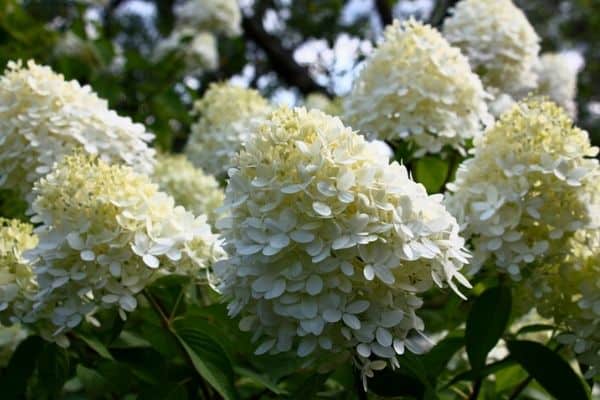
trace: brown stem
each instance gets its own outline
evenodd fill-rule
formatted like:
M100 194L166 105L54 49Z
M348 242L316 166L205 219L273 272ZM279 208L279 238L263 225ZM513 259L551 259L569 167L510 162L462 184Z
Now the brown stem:
M468 400L477 400L478 397L481 389L482 383L482 378L478 378L474 383L472 392L471 393L468 398Z

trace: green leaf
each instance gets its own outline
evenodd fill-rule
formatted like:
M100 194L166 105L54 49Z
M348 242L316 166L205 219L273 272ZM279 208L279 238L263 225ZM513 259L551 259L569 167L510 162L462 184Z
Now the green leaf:
M85 336L77 333L76 337L84 342L93 350L101 356L106 359L113 360L113 358L111 354L104 344L97 339L92 337Z
M381 396L387 397L396 396L411 396L417 398L422 398L426 391L425 385L418 379L411 375L404 373L401 368L393 371L389 368L379 371L371 378L367 381L369 391Z
M44 343L40 337L36 336L30 336L19 345L13 354L0 380L0 392L3 399L9 400L23 397L27 387L27 384L34 371L38 357L43 348Z
M506 328L509 320L511 308L511 293L509 288L502 286L497 286L487 290L475 300L467 319L465 337L467 354L473 371L477 371L484 367L487 355L500 339Z
M59 395L65 383L69 377L69 361L68 352L64 349L52 343L47 343L41 353L38 360L38 373L39 385L43 388L44 392L50 395L50 398L59 398Z
M456 376L446 385L447 387L451 386L457 382L467 380L471 381L475 380L479 378L484 378L489 375L494 374L507 368L509 368L515 365L515 361L509 357L507 357L499 361L489 364L478 370L470 370L463 372Z
M178 339L189 356L198 373L227 400L233 400L238 398L238 394L235 388L233 367L222 346L214 339L203 331L198 329L198 325L194 323L195 319L178 319L173 325Z
M76 374L85 389L86 393L92 398L100 398L110 392L110 384L101 374L96 371L92 369L79 364L76 368Z
M537 332L556 329L553 325L545 324L535 324L531 325L525 326L519 329L516 333L517 336L523 334Z
M464 346L465 342L463 337L447 337L434 346L429 352L422 356L423 362L425 365L429 378L434 382L440 374L446 369L448 363L457 351Z
M317 397L316 395L323 386L330 374L314 374L304 381L300 386L289 398L295 400L313 399Z
M257 384L266 388L272 392L277 395L287 395L287 391L279 388L276 383L271 380L270 377L260 374L250 369L239 366L234 366L234 371L239 375L247 378L257 383Z
M417 160L414 164L414 178L425 186L428 193L438 193L444 184L448 175L448 171L449 167L447 161L431 156L426 156Z
M546 391L559 400L571 400L586 399L589 397L582 381L569 365L560 355L539 343L531 341L508 341L507 345L511 355Z

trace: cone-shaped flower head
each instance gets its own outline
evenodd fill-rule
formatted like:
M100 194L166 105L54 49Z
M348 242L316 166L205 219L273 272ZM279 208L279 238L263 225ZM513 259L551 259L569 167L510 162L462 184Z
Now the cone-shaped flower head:
M0 218L0 324L10 325L21 317L27 308L27 303L36 288L31 265L23 256L23 252L32 248L37 244L37 239L33 232L33 226L19 221Z
M126 166L110 165L86 155L66 156L47 176L36 183L34 190L36 197L32 207L35 214L31 221L42 223L36 230L41 243L26 255L33 263L39 289L32 311L26 318L25 322L51 322L51 326L41 333L50 338L78 325L84 318L99 308L117 308L123 318L137 307L136 295L154 278L169 272L200 276L221 252L204 215L197 218L180 206L176 207L172 198L158 189L147 176L138 174Z
M182 155L167 155L160 154L157 159L157 163L154 171L153 180L158 184L160 189L174 198L176 204L184 207L189 211L197 215L207 215L209 220L213 225L216 220L217 214L217 208L223 206L224 197L224 193L214 177L206 174L201 170L195 167Z
M363 131L368 136L391 140L403 139L412 142L417 148L417 154L440 152L443 146L448 145L462 151L466 141L479 133L483 124L490 119L485 101L486 95L478 76L471 71L468 61L457 48L452 47L436 30L413 20L401 23L397 21L386 29L384 41L379 45L362 70L351 93L346 99L344 119L352 126Z
M444 21L443 34L451 44L460 48L469 60L474 71L480 75L485 86L491 86L518 98L524 95L536 86L536 74L535 70L539 61L540 39L522 11L513 4L512 0L461 0L453 10L452 15Z
M457 291L454 280L469 285L458 271L467 260L457 223L441 203L441 195L428 196L423 186L411 180L404 166L395 163L389 164L364 138L343 125L339 119L315 110L281 108L274 112L239 153L226 190L226 203L231 215L219 222L230 258L215 265L220 290L229 300L230 315L241 315L240 328L254 332L258 343L257 354L293 351L310 362L321 356L331 359L332 352L342 357L354 356L366 375L390 362L397 366L396 357L412 346L410 336L424 330L423 322L414 312L423 303L417 295L433 286L448 285ZM382 360L372 366L368 360L371 355Z
M241 12L237 0L188 0L173 9L177 19L177 25L184 26L200 31L208 31L225 34L231 36L239 35L241 31Z
M66 81L62 75L54 73L49 67L37 65L30 60L25 68L19 63L10 62L0 81L0 186L19 190L24 196L29 193L34 181L49 172L54 163L77 148L83 148L87 153L96 154L106 162L127 164L144 173L150 173L153 166L154 151L148 147L147 142L153 138L141 124L135 124L129 118L121 117L108 108L107 102L96 95L89 86L81 86L75 81Z
M537 93L548 97L548 98L564 108L568 112L571 117L575 116L577 110L575 100L577 85L577 69L570 64L566 55L561 53L546 53L541 56L539 70L539 76Z
M545 256L553 249L560 249L562 244L572 233L593 223L597 209L586 200L588 186L600 178L598 161L592 158L598 153L598 148L591 146L587 133L573 125L571 120L561 108L550 102L530 99L516 105L502 116L475 144L475 156L462 164L457 171L455 182L447 186L452 193L447 199L448 207L462 225L465 235L472 238L476 268L489 257L499 267L518 279L526 265Z
M233 156L270 111L269 103L256 91L223 83L221 84L212 84L201 100L195 103L194 110L199 116L198 121L192 126L189 141L186 147L186 154L193 164L201 168L205 171L217 177L224 177L231 162Z

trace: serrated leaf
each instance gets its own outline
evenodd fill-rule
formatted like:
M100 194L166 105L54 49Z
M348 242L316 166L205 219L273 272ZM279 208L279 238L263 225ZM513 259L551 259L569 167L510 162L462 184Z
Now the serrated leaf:
M431 156L426 156L418 159L414 164L414 179L426 187L428 193L438 193L444 184L448 175L449 166L447 161Z
M173 325L176 336L189 356L197 372L222 396L227 400L234 400L238 398L238 394L234 384L234 374L232 365L223 348L219 343L204 332L200 330L193 324L193 320L179 319Z
M483 368L489 351L495 346L507 327L511 310L511 293L509 288L502 286L497 286L487 290L475 300L467 319L465 337L467 354L473 371L477 371Z
M13 354L5 371L0 379L0 392L3 399L14 399L23 397L29 380L35 369L38 357L43 348L44 343L42 339L37 336L31 336L22 341Z
M509 341L507 344L511 357L515 359L544 389L558 400L584 400L589 398L582 381L569 365L560 355L539 343L531 341Z

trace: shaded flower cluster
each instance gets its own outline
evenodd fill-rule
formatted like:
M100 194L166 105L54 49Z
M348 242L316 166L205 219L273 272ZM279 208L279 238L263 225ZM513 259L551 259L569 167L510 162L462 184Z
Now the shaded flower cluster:
M27 331L19 324L13 324L15 325L5 326L0 325L0 367L3 368L9 364L10 359L17 347L28 335Z
M160 154L157 159L157 163L154 171L153 180L158 184L160 189L174 198L176 204L184 207L195 215L207 215L210 222L214 224L218 215L217 209L223 205L224 197L224 193L213 176L205 174L203 171L195 167L182 155L164 155Z
M444 21L443 34L451 44L460 48L469 60L474 71L480 75L486 87L491 86L518 99L536 86L536 68L539 61L540 39L522 11L513 4L512 0L461 0L452 11L451 16Z
M408 140L417 146L416 156L426 153L439 153L446 144L462 152L466 141L476 136L481 130L483 124L491 120L486 107L486 94L477 75L472 72L467 60L458 49L453 47L434 29L413 20L401 23L397 21L386 29L384 41L380 44L362 70L351 93L346 100L344 120L369 136L389 140Z
M236 0L188 0L174 8L174 12L177 19L177 24L191 28L197 31L207 31L224 34L230 36L240 35L241 31L241 12Z
M229 315L241 315L240 329L255 332L254 338L258 343L257 354L293 351L311 363L321 356L326 362L352 356L366 377L387 364L398 366L397 356L415 348L412 336L417 335L425 328L423 322L414 312L423 304L418 295L431 287L448 285L459 294L455 280L466 286L468 282L458 271L468 259L456 220L443 208L441 195L428 196L423 186L411 180L405 167L381 157L372 144L342 124L340 120L316 110L282 108L274 112L245 145L237 157L234 168L230 169L225 203L230 215L219 221L230 257L214 266L219 289L229 300Z
M41 225L35 229L40 244L26 255L32 262L39 289L31 311L23 320L28 323L37 323L46 338L64 344L63 332L78 325L98 308L117 308L122 318L137 307L136 295L157 276L172 272L199 277L222 252L204 216L195 217L181 206L176 207L172 198L159 190L146 176L138 174L126 166L109 165L98 159L84 155L72 155L64 158L51 173L37 182L34 188L33 221Z
M561 108L551 102L530 99L517 104L500 118L475 144L474 157L462 163L457 172L455 181L447 186L451 193L445 203L461 224L466 236L471 238L474 249L474 260L471 266L477 269L486 259L491 259L499 268L508 272L514 279L519 279L525 267L535 261L547 256L551 249L557 248L576 231L593 223L597 209L586 199L588 188L595 180L600 179L598 161L592 158L598 153L598 148L591 146L587 132L573 126L572 121Z
M304 107L308 109L315 109L320 110L327 114L334 116L340 116L343 111L342 109L341 98L331 99L326 96L320 93L312 93L307 95L304 101Z
M192 125L191 132L185 152L194 165L217 177L224 177L231 163L231 159L262 121L271 109L268 103L257 91L224 83L220 84L212 84L201 100L197 101L193 109L199 116L198 121Z
M546 53L541 56L538 70L539 76L537 93L547 97L565 109L571 117L575 117L577 110L575 101L577 86L577 69L572 67L569 63L566 55L559 53Z
M107 101L98 97L89 86L81 86L75 81L66 81L62 75L54 73L49 67L37 65L30 60L25 68L19 63L10 62L0 81L0 186L19 190L24 196L30 192L33 182L50 171L54 162L80 147L87 153L96 154L106 162L127 164L144 173L150 173L153 167L154 151L146 145L153 137L142 125L133 123L130 118L122 117L108 108Z
M10 325L18 320L27 310L29 301L36 289L36 285L31 265L23 256L24 252L36 246L37 239L33 232L33 226L19 221L0 218L0 324Z
M193 29L187 28L177 28L167 37L159 42L154 51L154 57L158 60L162 59L173 52L183 58L186 68L186 73L200 73L209 70L215 70L218 66L219 58L216 39L213 34L203 31L199 32Z

